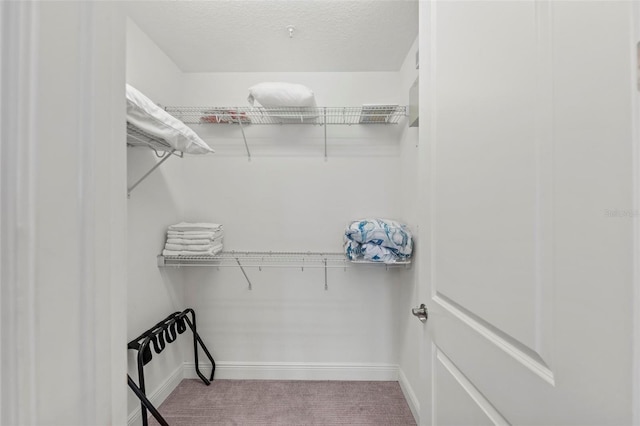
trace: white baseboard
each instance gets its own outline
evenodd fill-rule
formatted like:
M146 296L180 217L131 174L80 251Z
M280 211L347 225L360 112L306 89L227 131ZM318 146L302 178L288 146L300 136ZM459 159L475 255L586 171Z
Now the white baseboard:
M399 369L398 374L398 380L399 384L415 420L418 425L420 424L420 404L418 399L414 391L402 369Z
M398 365L390 364L362 364L358 363L350 364L328 363L259 363L218 361L216 365L215 378L220 379L245 380L315 380L398 381ZM198 378L195 369L195 362L184 362L184 377L189 379ZM211 365L201 365L200 370L206 377L210 377Z
M184 370L184 365L179 365L174 371L158 388L146 396L156 408L162 403L179 384L183 379ZM141 409L139 403L135 410L128 415L128 426L132 426L141 424Z

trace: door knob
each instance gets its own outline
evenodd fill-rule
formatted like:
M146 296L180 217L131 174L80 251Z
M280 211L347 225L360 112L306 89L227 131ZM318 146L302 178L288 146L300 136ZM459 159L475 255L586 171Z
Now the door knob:
M427 321L428 317L428 310L425 305L424 303L419 306L419 307L415 308L412 308L412 314L417 317L420 321L424 323Z

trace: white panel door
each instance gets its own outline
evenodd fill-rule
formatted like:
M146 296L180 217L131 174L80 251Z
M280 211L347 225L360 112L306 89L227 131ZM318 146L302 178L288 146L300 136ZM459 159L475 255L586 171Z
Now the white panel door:
M633 221L633 175L631 2L546 2L522 0L518 1L442 1L421 3L421 43L422 54L428 54L421 66L421 81L429 81L423 99L428 105L421 121L421 139L427 152L420 167L428 169L428 208L422 214L430 246L419 270L429 271L422 287L430 314L424 337L432 342L431 359L424 359L430 370L431 391L421 423L443 425L493 424L580 425L619 425L631 423L632 369Z

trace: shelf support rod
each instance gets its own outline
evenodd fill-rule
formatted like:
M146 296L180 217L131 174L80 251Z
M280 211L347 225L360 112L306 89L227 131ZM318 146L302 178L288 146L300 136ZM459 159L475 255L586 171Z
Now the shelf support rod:
M328 280L327 275L328 277L327 264L327 258L325 258L323 259L324 265L324 275L325 283L324 290L327 291L328 291Z
M248 276L245 271L245 270L240 261L238 258L235 258L236 261L241 270L245 278L248 283L248 288L251 292L252 288L252 284Z
M132 191L154 171L163 163L174 154L176 150L174 149L167 155L166 155L158 162L146 173L137 181L131 186L128 188L127 192L127 196L129 197Z
M325 106L323 109L324 118L323 123L324 121L324 160L327 161L327 109Z
M238 121L242 134L245 146L246 152L247 150L248 161L251 161L251 156L247 141L244 129L242 122L242 118L239 118Z

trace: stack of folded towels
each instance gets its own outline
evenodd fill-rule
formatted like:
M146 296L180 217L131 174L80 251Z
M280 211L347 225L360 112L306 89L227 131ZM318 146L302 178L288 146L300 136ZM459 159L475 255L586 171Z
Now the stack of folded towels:
M347 228L345 232L345 254L351 260L364 260L376 262L391 263L408 260L411 257L413 246L412 236L406 225L400 223L389 219L363 219L351 223Z
M190 223L182 222L177 224L169 226L167 232L167 238L164 251L162 256L213 256L222 250L223 246L223 229L222 225L213 223Z

